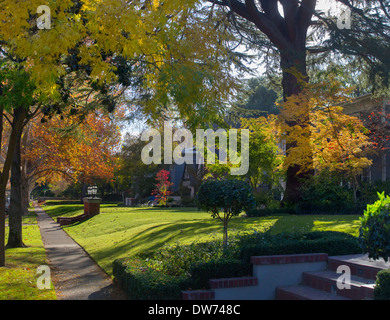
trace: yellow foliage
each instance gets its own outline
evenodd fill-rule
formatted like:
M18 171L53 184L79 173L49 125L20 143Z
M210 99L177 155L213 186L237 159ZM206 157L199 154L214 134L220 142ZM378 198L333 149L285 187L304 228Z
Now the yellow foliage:
M111 83L115 78L115 68L105 54L122 57L128 60L140 60L145 67L143 89L151 93L155 99L148 101L144 108L148 113L158 117L161 106L169 107L174 96L175 110L182 116L194 111L197 102L211 103L215 100L223 101L236 86L236 81L229 75L229 56L224 46L228 36L215 27L221 22L221 17L212 16L208 18L203 14L199 14L203 9L199 0L172 0L162 2L158 0L138 0L134 1L116 0L87 0L80 2L69 0L53 0L48 3L51 13L51 29L37 30L37 8L42 4L42 0L6 0L0 2L0 43L9 55L22 60L24 68L30 73L38 88L39 93L58 98L56 80L67 71L61 61L72 49L77 48L79 52L79 64L91 66L90 78L101 83Z
M286 158L284 162L284 168L296 165L300 167L299 173L313 169L320 171L324 170L337 171L351 178L361 173L363 169L373 163L367 156L371 146L367 135L368 131L358 118L345 114L342 107L343 103L350 101L349 94L351 89L345 89L336 81L331 80L327 83L312 84L305 87L300 94L289 97L281 106L281 112L278 122L278 127L280 138L285 141L287 148Z

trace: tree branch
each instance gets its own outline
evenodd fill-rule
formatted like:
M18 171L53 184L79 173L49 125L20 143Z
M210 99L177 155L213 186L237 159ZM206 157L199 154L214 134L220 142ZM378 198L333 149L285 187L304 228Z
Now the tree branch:
M58 172L63 174L70 178L73 181L76 179L70 175L70 174L63 170L59 169L52 168L48 168L36 172L31 175L27 178L29 182L30 183L39 178L40 177L34 178L37 176L45 172L49 171Z
M247 20L255 24L258 29L262 32L267 35L271 42L281 50L289 48L290 44L284 36L276 24L264 13L259 11L256 6L253 0L245 0L245 4L237 0L206 0L212 3L217 4L223 6L229 7L231 11L232 11Z
M282 3L284 14L284 18L286 26L286 32L288 36L291 41L294 41L297 35L297 14L299 9L298 4L298 0L280 0L281 5Z
M307 49L308 53L313 54L322 53L330 51L333 48L329 47L307 47Z
M311 20L315 12L316 4L317 0L302 0L301 5L298 11L297 15L297 21L299 22L298 26L300 30L307 30L311 23Z

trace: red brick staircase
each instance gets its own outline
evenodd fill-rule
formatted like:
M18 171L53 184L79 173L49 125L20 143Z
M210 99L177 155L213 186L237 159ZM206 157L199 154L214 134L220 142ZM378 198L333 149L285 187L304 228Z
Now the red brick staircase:
M373 299L373 295L376 275L380 270L390 268L389 264L382 261L376 261L370 260L366 257L357 255L347 256L328 257L328 269L323 271L307 272L303 272L302 282L300 285L285 287L280 287L276 288L276 300L356 300ZM337 268L342 265L344 270L347 266L350 271L350 288L338 289L337 282L341 275L345 279L346 274L343 273Z
M187 300L287 300L368 300L373 299L374 288L377 273L381 270L390 268L390 263L386 263L382 260L374 261L363 255L336 256L330 257L325 254L304 254L300 255L289 255L252 257L251 261L254 266L254 277L231 278L225 279L210 279L210 290L190 290L182 292L182 299ZM349 288L340 288L340 278L342 286L349 285ZM349 272L348 276L345 271Z

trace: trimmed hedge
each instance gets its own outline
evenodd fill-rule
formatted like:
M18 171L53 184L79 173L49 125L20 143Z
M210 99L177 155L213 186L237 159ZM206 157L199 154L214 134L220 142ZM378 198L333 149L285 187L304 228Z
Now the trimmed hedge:
M271 235L258 233L242 238L240 245L240 258L243 263L249 263L251 256L273 255L290 254L319 253L326 253L331 256L336 255L342 255L362 253L362 251L357 238L349 234L339 232L327 231L322 232L318 231L304 234L285 234Z
M249 263L243 263L239 260L233 259L229 259L221 258L221 259L204 262L199 262L192 265L190 269L191 279L191 289L205 289L209 288L209 279L215 279L251 276L253 272L253 265Z
M148 266L147 262L137 259L135 260L125 258L115 260L113 264L113 274L116 280L127 295L128 299L133 300L176 300L181 299L181 291L187 289L190 283L189 278L185 276L170 276L163 273Z
M377 274L376 285L374 289L374 299L377 300L390 300L390 269L385 269L387 270L382 270Z
M246 212L247 217L260 217L273 215L286 214L291 214L291 215L295 214L295 210L291 208L287 208L267 209L262 209L254 208L252 209L251 209Z
M250 256L290 254L311 253L327 253L331 255L340 255L362 253L357 238L344 233L329 231L323 232L319 231L302 234L297 233L291 234L286 233L274 235L267 233L255 233L240 235L231 240L228 252L223 256L221 243L217 241L212 241L205 243L194 243L190 245L176 246L169 246L160 250L152 257L148 259L133 259L127 258L115 260L113 266L113 272L115 279L127 294L129 299L138 300L174 300L181 299L181 291L189 289L201 289L208 288L210 279L251 276L253 267L250 263Z

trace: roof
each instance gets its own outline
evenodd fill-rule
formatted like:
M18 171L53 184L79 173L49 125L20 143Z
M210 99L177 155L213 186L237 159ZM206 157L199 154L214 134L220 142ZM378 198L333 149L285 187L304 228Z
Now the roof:
M349 102L347 102L341 105L345 113L350 115L359 114L362 112L367 112L372 111L376 108L383 105L384 100L388 99L384 97L375 97L371 94L366 94L353 99Z

